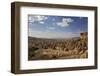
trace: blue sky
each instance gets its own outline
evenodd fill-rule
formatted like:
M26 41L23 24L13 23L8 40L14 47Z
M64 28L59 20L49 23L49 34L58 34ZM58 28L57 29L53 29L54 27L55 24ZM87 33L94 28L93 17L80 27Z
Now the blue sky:
M88 30L88 18L86 17L82 17L66 16L58 16L42 15L28 15L28 35L33 37L44 38L67 38L78 37L80 36L80 32L87 32Z

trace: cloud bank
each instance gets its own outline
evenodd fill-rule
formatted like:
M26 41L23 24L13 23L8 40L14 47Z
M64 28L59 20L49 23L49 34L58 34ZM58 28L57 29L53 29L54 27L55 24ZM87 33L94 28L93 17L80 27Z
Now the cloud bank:
M69 18L63 18L61 22L57 22L57 25L62 27L66 27L70 26L70 23L74 21L73 19Z

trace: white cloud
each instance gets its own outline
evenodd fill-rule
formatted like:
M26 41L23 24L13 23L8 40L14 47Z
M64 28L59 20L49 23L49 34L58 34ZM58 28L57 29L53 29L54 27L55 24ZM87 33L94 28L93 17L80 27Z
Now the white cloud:
M38 23L43 24L44 24L44 21L41 21Z
M34 18L38 21L40 21L48 19L46 16L34 16Z
M28 35L34 37L42 37L40 36L44 33L41 31L33 30L30 28L29 27Z
M54 27L48 27L48 29L53 30L56 28Z
M30 15L28 19L29 19L29 22L36 22L43 23L45 19L46 20L49 18L47 16L43 16L39 15L38 16Z
M28 18L29 22L34 22L35 21L30 15Z
M66 22L57 22L57 25L63 27L68 27L70 25Z
M63 27L68 27L70 25L68 24L74 21L74 20L70 18L63 18L61 22L57 22L57 25Z
M75 21L71 18L65 18L64 20L67 22L72 22Z

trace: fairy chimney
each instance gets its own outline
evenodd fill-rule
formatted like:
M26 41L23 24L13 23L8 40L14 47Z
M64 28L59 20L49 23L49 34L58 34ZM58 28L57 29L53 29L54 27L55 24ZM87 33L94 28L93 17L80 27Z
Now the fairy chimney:
M80 38L82 41L86 40L87 42L88 34L87 32L83 32L81 33L80 34Z

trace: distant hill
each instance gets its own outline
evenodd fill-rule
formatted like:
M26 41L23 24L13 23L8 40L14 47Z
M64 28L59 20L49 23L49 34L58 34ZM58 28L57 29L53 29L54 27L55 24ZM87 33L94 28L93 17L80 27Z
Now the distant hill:
M32 39L37 40L37 39L46 40L44 39L48 40L73 40L71 39L76 40L81 38L79 37L67 38L40 38L28 36L29 41L30 40L34 40Z

